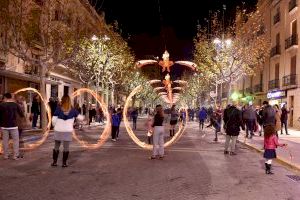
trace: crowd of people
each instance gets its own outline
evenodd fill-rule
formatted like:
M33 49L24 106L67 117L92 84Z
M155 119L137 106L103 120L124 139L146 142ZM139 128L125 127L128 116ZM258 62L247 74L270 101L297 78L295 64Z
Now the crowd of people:
M128 116L132 122L132 129L136 131L138 116L145 114L149 117L146 121L148 143L153 145L153 150L151 159L163 159L164 155L164 143L165 125L169 128L170 138L174 137L177 124L180 122L184 125L187 119L186 112L190 121L194 121L194 117L198 118L200 131L205 128L205 122L209 122L206 127L214 127L215 136L214 141L218 142L218 135L223 126L226 136L224 154L236 155L236 142L241 130L245 130L247 138L251 139L256 131L260 136L264 133L264 145L265 151L264 155L267 174L272 174L271 167L272 159L276 158L276 147L287 145L278 143L278 133L283 134L283 127L287 136L288 134L287 123L289 111L284 104L281 108L277 105L272 106L265 100L261 108L255 107L250 103L239 108L236 103L229 104L223 111L219 105L215 109L202 107L197 109L177 109L174 104L171 108L163 109L162 105L157 105L155 110L148 108L142 109L133 107L128 110ZM57 99L50 98L48 104L51 111L52 125L51 127L54 131L54 138L53 159L52 166L57 166L60 145L63 144L63 150L62 167L68 167L67 162L69 154L69 146L72 139L72 133L76 127L74 123L83 121L84 117L87 113L85 104L81 107L76 104L72 106L71 99L68 95L64 95L59 103ZM11 137L13 141L13 159L16 160L22 156L19 149L24 146L22 139L22 133L26 123L24 98L20 96L13 97L11 93L6 93L0 103L0 125L2 134L4 159L9 159L9 138ZM115 108L109 106L109 116L104 116L102 109L93 105L89 105L89 125L93 121L103 122L105 117L110 117L112 126L111 137L114 142L118 139L123 110L122 107ZM32 102L31 111L32 128L36 128L39 115L41 115L41 109L40 102L38 97L34 97Z

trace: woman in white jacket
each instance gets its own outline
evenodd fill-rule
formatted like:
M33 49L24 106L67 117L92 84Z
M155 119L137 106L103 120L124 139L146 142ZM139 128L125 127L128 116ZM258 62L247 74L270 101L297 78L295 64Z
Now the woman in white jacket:
M71 100L69 96L65 95L66 96L63 96L61 101L61 105L57 107L57 108L53 115L52 121L54 128L54 132L55 146L53 150L53 162L50 166L57 166L57 161L59 153L59 148L62 141L63 143L63 160L62 167L67 167L67 161L69 154L69 145L72 140L72 133L74 130L73 126L75 118L77 118L77 120L82 121L84 118L76 109L72 108Z

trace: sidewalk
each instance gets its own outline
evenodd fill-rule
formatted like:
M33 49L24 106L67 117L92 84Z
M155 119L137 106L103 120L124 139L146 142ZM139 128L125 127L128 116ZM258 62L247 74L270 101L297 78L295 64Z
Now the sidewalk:
M288 146L283 148L279 147L276 150L277 156L277 160L283 164L292 168L300 170L300 131L289 129L289 134L291 135L285 135L285 131L283 136L279 134L279 142L288 144ZM245 137L245 132L242 132L238 139L240 143L243 143L248 146L262 153L263 153L263 143L264 137L262 136L258 136L257 134L251 139L247 138L246 140Z

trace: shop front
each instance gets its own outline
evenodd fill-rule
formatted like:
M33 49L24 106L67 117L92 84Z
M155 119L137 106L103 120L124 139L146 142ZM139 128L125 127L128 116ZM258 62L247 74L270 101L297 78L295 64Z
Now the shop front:
M267 98L268 100L270 105L276 105L276 104L280 106L283 104L287 102L286 96L287 98L287 94L286 90L276 90L274 91L269 91L267 94Z

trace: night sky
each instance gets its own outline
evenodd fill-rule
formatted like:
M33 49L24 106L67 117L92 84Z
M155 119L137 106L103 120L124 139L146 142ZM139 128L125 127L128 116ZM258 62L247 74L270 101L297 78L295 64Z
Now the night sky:
M92 4L96 4L96 7L100 12L104 10L107 23L111 23L115 20L117 20L123 36L128 39L129 44L138 59L142 59L153 56L161 56L166 46L173 60L186 59L192 59L193 45L193 38L195 37L198 23L202 26L207 26L207 22L205 20L209 15L209 9L213 12L220 11L222 12L223 5L226 4L225 18L227 22L234 19L234 12L237 5L247 9L254 6L257 0L245 0L244 4L241 0L154 0L90 0Z

